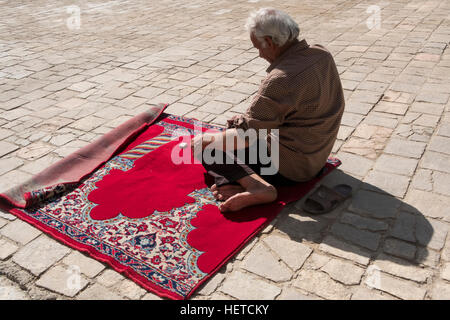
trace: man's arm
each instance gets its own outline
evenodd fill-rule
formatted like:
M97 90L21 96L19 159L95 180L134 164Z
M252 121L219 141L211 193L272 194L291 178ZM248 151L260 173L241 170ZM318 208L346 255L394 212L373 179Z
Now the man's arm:
M219 132L209 133L209 132L197 135L191 141L191 149L198 148L203 150L207 147L218 149L224 151L229 151L243 148L247 148L249 145L249 139L247 139L240 134L236 128L232 128Z
M257 130L262 129L277 129L284 123L286 115L292 108L294 104L292 100L293 97L286 82L285 77L278 75L270 75L262 83L258 92L252 101L249 107L245 113L241 115L235 116L231 119L227 121L228 128L240 128L246 130L250 128Z

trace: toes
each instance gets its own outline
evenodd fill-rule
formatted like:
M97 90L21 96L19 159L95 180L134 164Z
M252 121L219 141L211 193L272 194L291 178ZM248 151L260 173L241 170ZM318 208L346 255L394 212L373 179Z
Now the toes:
M235 211L235 207L234 209L235 203L235 196L231 196L233 197L230 197L219 206L219 210L222 212L228 212Z
M222 201L226 200L227 197L224 195L220 193L218 192L220 191L214 191L213 194L214 198L218 200Z
M213 191L217 191L217 186L218 185L214 184L210 187L210 191L215 192Z
M227 204L226 203L225 201L224 203L220 204L218 208L220 212L228 212L229 210L229 208Z

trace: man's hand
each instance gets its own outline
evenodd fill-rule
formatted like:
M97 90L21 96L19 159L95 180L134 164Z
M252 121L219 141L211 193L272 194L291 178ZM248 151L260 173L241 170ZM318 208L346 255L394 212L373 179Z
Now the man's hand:
M233 128L235 127L236 123L240 116L241 115L234 115L232 118L227 120L227 127L228 129Z

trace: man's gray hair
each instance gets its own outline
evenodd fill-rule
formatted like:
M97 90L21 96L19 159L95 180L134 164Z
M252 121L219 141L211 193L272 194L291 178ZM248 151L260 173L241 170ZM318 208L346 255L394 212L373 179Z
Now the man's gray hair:
M297 38L299 34L299 26L286 12L272 8L262 8L253 12L252 12L248 18L245 26L248 31L256 37L261 44L265 45L263 40L265 36L269 36L276 45L283 46L284 44Z

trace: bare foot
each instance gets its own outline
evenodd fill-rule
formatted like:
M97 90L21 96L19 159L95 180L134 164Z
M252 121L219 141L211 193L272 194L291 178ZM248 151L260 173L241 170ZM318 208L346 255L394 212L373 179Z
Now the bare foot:
M246 190L241 186L239 185L226 185L218 187L217 187L215 183L214 185L212 185L210 189L212 192L215 198L218 200L224 201L235 195L244 191Z
M249 189L245 191L236 194L230 197L223 203L219 207L219 211L224 212L237 211L243 208L254 205L259 204L269 203L275 201L277 197L277 191L275 187L270 185L268 186L261 187L254 189Z

